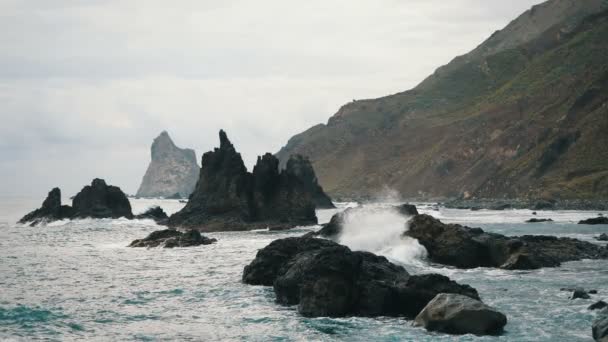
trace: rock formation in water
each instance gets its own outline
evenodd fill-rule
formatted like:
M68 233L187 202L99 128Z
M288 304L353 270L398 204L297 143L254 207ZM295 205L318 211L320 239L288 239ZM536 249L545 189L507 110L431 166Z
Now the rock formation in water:
M33 226L46 221L54 221L69 218L73 215L73 211L71 207L66 205L61 205L61 192L59 188L53 188L48 194L42 205L42 207L29 213L19 220L19 223L29 223Z
M156 206L149 208L143 213L139 214L134 217L137 219L150 219L154 220L157 224L161 225L166 224L168 220L168 216L160 206Z
M145 174L136 196L141 197L156 197L175 198L177 193L178 198L186 198L191 194L195 187L199 174L199 169L194 150L178 148L173 142L167 132L163 131L154 141L151 147L151 161Z
M579 223L577 224L592 225L608 225L608 217L600 216L599 217L593 218L588 219L579 221Z
M218 240L201 235L199 231L195 230L190 230L183 232L171 229L164 230L156 231L147 236L146 238L135 240L128 247L145 247L149 248L154 247L172 248L179 247L190 247L202 245L208 245L216 242Z
M455 224L445 224L429 215L418 215L409 220L409 229L403 234L416 239L426 248L431 261L460 268L495 267L506 269L535 269L543 267L557 267L563 262L585 259L608 259L608 248L591 243L570 238L549 236L506 236L494 233L488 233L479 228L471 228Z
M309 225L317 223L313 198L309 183L300 179L300 173L303 168L301 161L289 163L285 169L280 172L277 158L268 153L258 159L252 173L248 172L239 153L238 154L224 131L220 131L220 147L203 155L201 173L196 187L185 207L170 217L168 226L194 228L205 231L247 230L264 228L285 229L300 225Z
M604 0L549 0L528 10L466 55L457 57L410 90L376 99L364 99L345 104L324 124L317 125L291 138L277 154L283 166L293 153L310 157L320 182L332 197L372 196L387 186L398 191L406 198L456 197L463 193L478 198L571 198L604 199L608 197L608 106L608 43L608 3Z
M125 194L117 186L108 186L103 179L94 179L91 184L84 187L73 199L72 206L61 205L61 194L59 188L53 188L43 203L42 207L24 216L19 222L24 223L30 222L31 225L63 219L86 218L115 218L124 217L129 219L133 218L130 202Z
M596 319L593 323L592 328L592 335L595 341L600 342L608 342L608 310L603 310Z
M451 294L441 293L436 296L420 313L415 320L416 325L424 326L427 330L455 334L496 335L502 333L504 327L507 323L507 319L505 315L492 308L478 300L457 294Z
M319 184L313 168L308 158L296 154L291 156L288 160L286 166L287 169L291 170L292 174L301 180L312 195L315 204L317 209L333 209L335 207L331 199L323 190Z
M309 317L332 316L365 316L369 317L386 316L402 316L412 319L439 293L457 293L479 300L478 291L467 285L461 285L442 275L432 274L412 276L402 267L389 262L386 258L366 252L353 252L349 248L328 240L308 237L277 239L258 252L255 259L243 269L243 282L247 284L273 286L277 302L286 305L298 305L298 313Z

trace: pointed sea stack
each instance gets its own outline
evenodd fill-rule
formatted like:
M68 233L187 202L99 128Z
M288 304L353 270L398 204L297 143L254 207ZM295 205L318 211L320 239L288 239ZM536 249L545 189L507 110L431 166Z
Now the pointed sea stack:
M66 205L62 206L61 203L61 192L59 188L53 188L48 194L42 205L42 207L29 213L19 220L19 223L25 223L30 222L30 225L34 226L44 221L51 221L60 220L71 217L73 213L72 207Z
M273 229L285 229L300 225L317 224L313 195L306 183L299 178L293 165L280 172L277 158L268 153L258 159L252 173L248 172L239 153L235 149L224 131L219 131L220 147L204 154L202 158L202 166L198 183L187 205L179 212L170 217L168 226L175 227L194 228L204 231L230 231L268 228Z
M331 209L335 208L330 197L325 193L319 183L311 163L308 158L298 154L292 154L288 160L285 168L291 170L292 174L300 179L305 185L311 193L317 209Z
M199 174L199 169L196 159L195 151L191 149L181 149L175 145L167 132L163 131L154 141L151 147L151 161L145 174L136 196L142 197L186 198L191 194L195 187Z

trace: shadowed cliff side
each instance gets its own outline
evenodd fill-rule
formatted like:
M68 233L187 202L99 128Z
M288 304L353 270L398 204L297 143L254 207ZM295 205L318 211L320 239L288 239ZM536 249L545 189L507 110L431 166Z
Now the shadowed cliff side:
M203 155L200 176L195 190L184 208L170 217L168 226L194 228L204 231L247 230L264 228L285 229L300 225L316 224L315 205L313 198L315 194L310 188L310 184L300 177L301 170L312 168L305 159L296 157L289 162L285 170L280 171L277 158L268 153L258 159L252 173L248 172L239 153L235 149L224 131L219 131L220 147ZM312 178L316 179L312 170Z

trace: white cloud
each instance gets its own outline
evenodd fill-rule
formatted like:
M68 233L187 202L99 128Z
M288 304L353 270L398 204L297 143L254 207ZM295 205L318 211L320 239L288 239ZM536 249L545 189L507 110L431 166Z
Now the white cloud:
M196 148L198 155L217 144L217 130L224 127L250 165L258 154L277 151L292 135L327 119L343 104L353 99L377 97L411 88L439 66L468 51L533 4L534 0L498 1L461 0L445 1L436 0L286 1L156 1L146 0L80 1L72 0L38 1L0 0L0 114L3 124L0 130L0 192L41 195L57 184L71 194L94 177L102 177L130 192L135 192L149 158L149 143L161 130L167 129L180 146Z

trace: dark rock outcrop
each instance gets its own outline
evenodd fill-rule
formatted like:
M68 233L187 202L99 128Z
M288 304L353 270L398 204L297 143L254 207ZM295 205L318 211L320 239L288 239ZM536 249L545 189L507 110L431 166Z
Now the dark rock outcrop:
M415 205L409 204L403 204L399 206L397 206L397 210L403 215L407 216L411 216L418 215L419 213Z
M497 335L501 333L507 322L506 316L495 309L490 307L478 300L457 294L452 294L440 293L422 310L415 320L416 325L422 326L431 331L436 331L453 334Z
M608 234L604 233L603 233L597 237L596 236L596 240L601 241L608 241Z
M71 207L66 205L61 205L61 192L59 188L53 188L48 194L41 207L29 213L19 220L19 223L29 223L33 226L46 221L54 221L69 218L73 215L73 211Z
M270 154L259 157L252 173L248 173L240 155L229 140L224 131L220 131L220 147L203 155L200 177L195 190L184 208L169 218L169 226L194 228L204 231L226 231L247 230L264 228L277 229L285 229L300 225L317 224L313 196L308 185L299 178L300 163L288 163L285 170L279 171L277 158Z
M137 192L137 197L158 197L173 198L177 199L182 198L186 198L191 194L195 187L200 171L197 163L195 151L191 149L182 149L176 146L166 131L164 131L156 138L155 138L151 147L151 161L143 178L140 186Z
M553 220L552 219L536 218L532 218L528 220L527 219L526 223L538 223L549 222L553 222Z
M86 186L74 197L72 207L74 211L74 217L83 218L115 218L124 217L129 219L133 218L132 210L129 200L119 187L107 185L105 181L101 179L94 179L91 184Z
M171 229L167 229L165 230L155 231L143 239L134 240L128 247L147 247L147 248L160 246L164 248L189 247L203 245L208 245L216 242L216 239L205 237L195 230L191 230L184 232Z
M594 225L608 225L608 217L600 216L601 217L592 218L584 220L579 221L579 223L577 224Z
M244 269L243 282L254 285L273 285L277 302L286 305L298 305L298 310L302 315L311 317L326 316L401 316L412 318L435 296L440 292L457 293L479 299L477 291L469 286L458 284L441 275L430 275L410 276L404 268L391 263L386 258L366 252L353 252L348 248L328 240L305 237L276 240L258 252L255 259Z
M293 175L302 181L308 192L312 193L312 199L315 204L317 209L333 209L335 207L330 197L324 192L322 187L319 184L315 172L309 159L301 155L296 154L289 157L285 168L290 170Z
M559 238L551 236L527 236L511 237L498 234L485 232L479 228L470 228L455 224L445 224L429 215L417 215L409 221L409 230L403 234L418 240L426 248L430 261L462 268L489 267L498 267L506 269L535 269L543 267L558 267L562 262L586 259L603 259L608 258L608 249L598 245L570 238Z
M160 206L155 206L148 209L143 213L135 216L136 219L151 219L155 221L159 224L166 224L167 220L168 220L168 216Z
M605 308L608 307L608 303L605 302L601 300L593 304L588 307L588 310L600 310Z
M578 299L588 299L592 298L590 296L585 290L581 289L578 289L574 290L570 298L571 300Z
M126 195L122 192L120 188L113 186L108 186L103 179L94 179L91 184L84 187L73 199L72 206L65 205L61 205L61 194L59 188L53 188L43 203L42 207L24 216L19 222L22 223L31 222L31 225L63 219L86 218L115 218L124 217L129 219L133 219L130 203Z
M592 335L595 341L602 342L608 342L608 312L602 312L594 322L592 326Z

